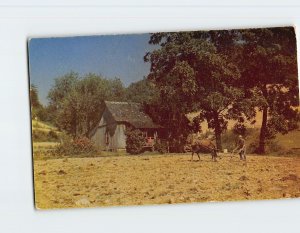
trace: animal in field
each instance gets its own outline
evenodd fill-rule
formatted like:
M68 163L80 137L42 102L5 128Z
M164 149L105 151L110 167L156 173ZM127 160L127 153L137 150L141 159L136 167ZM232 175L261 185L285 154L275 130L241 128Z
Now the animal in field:
M217 149L215 145L212 141L213 140L207 139L199 139L194 136L192 136L190 147L192 154L191 161L193 161L194 152L195 153L196 153L200 161L200 157L199 153L203 151L205 151L210 152L212 156L212 160L215 161L216 161L217 155Z

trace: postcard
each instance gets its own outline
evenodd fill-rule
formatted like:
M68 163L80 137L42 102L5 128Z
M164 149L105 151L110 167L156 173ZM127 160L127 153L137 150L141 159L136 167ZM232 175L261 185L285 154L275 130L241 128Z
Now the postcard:
M275 27L223 30L166 32L140 34L39 38L28 39L28 48L34 181L35 205L37 209L72 208L209 202L275 199L300 197L300 139L299 88L295 31L293 27Z

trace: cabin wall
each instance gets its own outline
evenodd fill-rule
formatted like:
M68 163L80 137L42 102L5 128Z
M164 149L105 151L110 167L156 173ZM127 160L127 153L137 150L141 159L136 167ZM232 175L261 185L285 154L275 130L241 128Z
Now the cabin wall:
M112 123L108 124L104 117L102 117L102 118L95 133L91 138L98 150L106 150L115 151L119 149L125 149L126 147L126 137L125 133L126 127L124 124ZM111 128L115 129L113 130L115 131L111 132Z
M113 136L109 135L109 143L106 148L108 150L117 151L115 150L125 149L126 147L126 140L125 129L125 125L123 124L116 124L115 126L115 130Z
M102 117L99 124L97 129L95 133L91 138L91 139L94 143L94 145L98 148L96 149L103 150L106 146L105 140L106 126L106 122L104 118Z

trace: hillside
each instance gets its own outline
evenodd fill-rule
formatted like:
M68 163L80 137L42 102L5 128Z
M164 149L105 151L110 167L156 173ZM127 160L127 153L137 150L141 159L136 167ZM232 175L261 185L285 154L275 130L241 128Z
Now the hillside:
M255 119L255 123L253 124L249 123L251 122L246 122L245 125L248 128L260 128L262 121L262 112L258 111L257 111ZM204 133L208 131L209 131L207 122L205 120L202 124L201 122L201 128L203 132ZM192 121L192 119L198 115L200 113L198 112L194 112L196 113L191 113L187 115L188 119ZM232 129L236 123L236 121L234 120L229 120L228 123L228 129Z
M61 134L61 132L55 127L51 126L51 125L41 121L37 120L32 120L32 138L34 143L39 142L57 142L59 141L59 137Z
M279 134L277 135L276 139L282 147L286 148L287 149L300 149L300 130L294 130L285 135Z
M32 120L32 130L35 131L41 131L48 132L52 130L52 131L56 131L58 132L57 128L50 125L41 121L37 120Z

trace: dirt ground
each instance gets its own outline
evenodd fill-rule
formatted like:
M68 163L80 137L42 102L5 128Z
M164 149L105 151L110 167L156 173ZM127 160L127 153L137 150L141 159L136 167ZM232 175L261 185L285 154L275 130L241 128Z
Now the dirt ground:
M57 159L45 160L35 160L34 165L35 199L37 208L41 209L56 208L85 207L130 205L201 202L284 198L300 197L300 157L294 157L248 156L247 162L242 162L236 157L232 158L224 156L216 162L212 162L210 156L206 155L201 157L201 161L190 162L190 154L173 154L169 155L153 155L110 157Z

